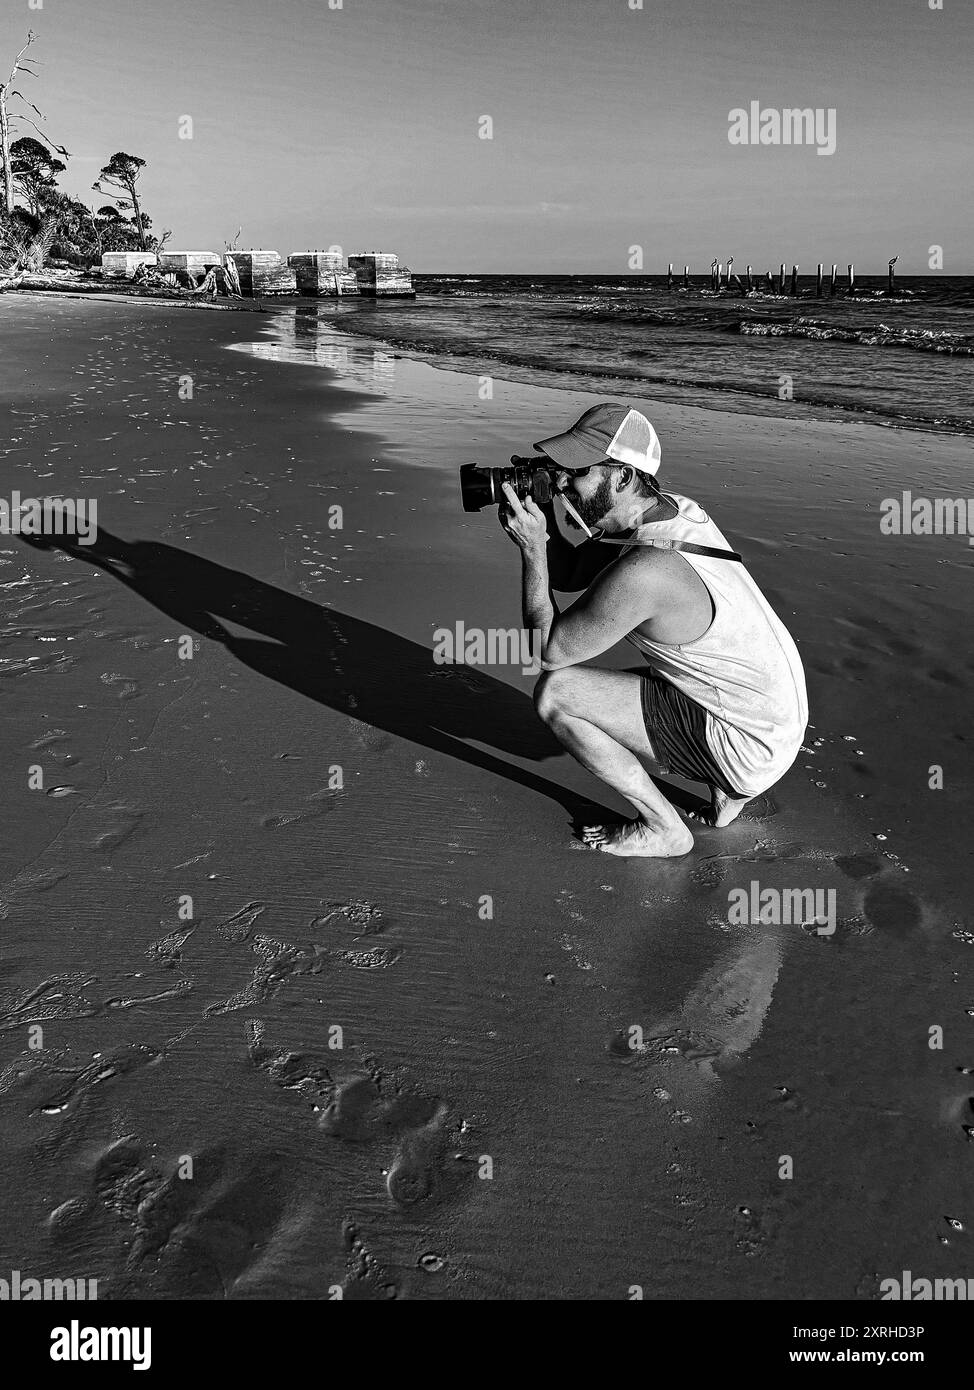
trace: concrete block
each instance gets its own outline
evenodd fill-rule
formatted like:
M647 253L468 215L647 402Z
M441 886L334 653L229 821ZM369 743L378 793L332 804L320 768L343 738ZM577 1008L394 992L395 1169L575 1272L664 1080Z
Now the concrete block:
M400 266L398 256L391 253L370 252L348 256L349 268L355 271L358 281L360 294L369 297L411 297L415 294L409 269Z
M105 278L132 279L138 266L142 264L153 265L157 264L157 257L155 253L145 252L103 252L101 263Z
M358 279L354 271L344 265L344 259L340 253L328 252L304 252L291 254L288 258L288 265L294 270L298 291L303 295L329 297L355 295L359 293Z
M159 254L159 265L162 272L175 273L181 271L198 278L203 276L210 266L223 266L223 253L209 251L164 251Z
M245 252L228 252L226 259L232 259L236 266L243 296L254 296L293 293L298 286L294 269L283 261L279 253L269 251Z

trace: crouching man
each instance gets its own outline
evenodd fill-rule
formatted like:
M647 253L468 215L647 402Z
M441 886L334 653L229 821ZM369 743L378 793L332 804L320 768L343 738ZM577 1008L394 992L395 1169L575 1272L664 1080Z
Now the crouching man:
M638 818L618 826L586 826L583 836L592 848L620 856L673 857L690 851L693 834L649 774L674 774L709 785L711 809L692 818L720 828L733 822L748 801L776 783L793 763L804 737L808 712L803 669L794 641L716 525L695 501L659 489L660 445L652 424L639 412L607 402L590 408L569 430L534 445L550 464L556 489L592 537L576 548L558 532L552 512L529 499L523 505L508 484L499 520L522 554L524 626L539 635L542 672L535 695L537 713L576 760L632 803ZM588 664L625 638L642 652L648 668L637 675ZM552 590L584 593L563 613L555 607Z

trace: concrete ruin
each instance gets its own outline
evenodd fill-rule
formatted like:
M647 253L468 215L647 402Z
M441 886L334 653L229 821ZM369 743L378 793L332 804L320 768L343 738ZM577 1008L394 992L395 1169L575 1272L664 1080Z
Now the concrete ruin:
M242 295L250 297L256 296L293 293L297 287L295 271L289 264L283 261L279 253L271 251L228 252L225 260L233 260L237 269Z
M101 262L104 278L132 279L139 265L145 264L153 266L157 264L157 257L155 253L147 252L107 252L102 255Z
M409 268L399 266L399 258L396 254L372 251L348 257L348 266L356 274L360 294L369 297L413 297L415 293Z
M208 251L161 251L158 257L159 268L163 273L174 274L182 273L198 279L205 275L208 269L215 266L223 267L223 253Z
M355 272L345 265L343 255L339 252L314 252L294 253L288 257L288 264L295 272L297 287L300 294L313 297L338 297L359 294L359 282Z

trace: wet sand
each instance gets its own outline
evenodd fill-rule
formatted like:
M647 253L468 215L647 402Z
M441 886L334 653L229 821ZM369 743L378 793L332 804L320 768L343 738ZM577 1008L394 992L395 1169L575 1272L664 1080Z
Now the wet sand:
M490 513L463 515L455 486L460 462L499 463L574 418L590 397L500 381L484 402L475 378L404 360L306 315L191 314L160 306L7 295L0 302L6 495L97 497L100 544L73 554L0 536L3 841L0 851L0 1147L4 1173L0 1273L98 1278L100 1297L536 1299L711 1298L877 1298L881 1278L968 1276L974 1017L967 828L971 821L969 549L963 537L881 537L882 497L969 493L966 441L865 426L784 422L667 405L649 408L663 442L665 483L701 501L737 546L799 643L810 685L809 747L783 782L726 831L699 831L693 854L669 864L614 860L578 846L572 824L626 808L551 745L519 670L435 667L431 652L436 627L519 627L518 555ZM757 879L763 887L836 890L838 929L730 925L727 894Z

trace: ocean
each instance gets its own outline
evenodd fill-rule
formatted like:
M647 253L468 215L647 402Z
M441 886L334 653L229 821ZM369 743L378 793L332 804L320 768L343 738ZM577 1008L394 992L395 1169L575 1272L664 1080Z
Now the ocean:
M841 287L834 298L816 298L814 281L799 280L799 295L714 293L704 279L667 291L666 276L416 275L416 300L360 301L319 307L342 330L379 340L408 355L482 375L747 413L796 418L860 418L888 426L966 434L974 430L974 277L902 277L890 297L885 277L861 277L852 298Z

